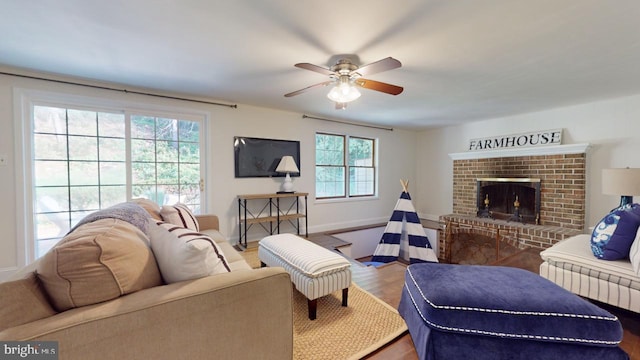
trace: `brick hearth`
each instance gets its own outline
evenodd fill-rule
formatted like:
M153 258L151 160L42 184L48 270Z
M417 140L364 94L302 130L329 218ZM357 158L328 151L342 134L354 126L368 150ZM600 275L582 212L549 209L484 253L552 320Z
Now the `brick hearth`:
M450 262L451 258L451 243L461 234L473 234L497 239L501 242L515 247L519 249L523 249L529 247L542 248L546 248L565 238L582 233L582 230L573 229L565 227L550 226L546 225L525 224L500 220L481 218L475 216L450 214L439 218L446 225L445 229L439 231L439 252L438 256L446 262Z
M447 229L439 232L439 257L445 260L450 259L451 249L449 245L455 235L461 233L473 233L494 238L498 237L519 248L533 247L546 248L567 237L583 232L585 221L586 152L579 153L494 157L462 159L454 159L453 170L453 214L440 216L440 220L447 225ZM541 182L541 201L539 225L504 221L477 217L476 187L478 178L493 178L496 177L510 177L539 178Z

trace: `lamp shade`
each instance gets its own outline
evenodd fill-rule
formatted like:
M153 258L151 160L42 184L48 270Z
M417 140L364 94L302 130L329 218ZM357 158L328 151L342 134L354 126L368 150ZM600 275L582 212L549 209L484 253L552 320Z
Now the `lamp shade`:
M603 194L625 196L640 195L640 168L621 168L617 169L603 169L602 174L602 190Z
M603 169L602 176L602 190L604 194L619 195L621 198L619 208L631 204L633 201L633 195L640 195L640 169L622 168L624 169Z
M275 171L277 172L284 173L298 173L299 171L294 159L292 156L283 156L277 167Z

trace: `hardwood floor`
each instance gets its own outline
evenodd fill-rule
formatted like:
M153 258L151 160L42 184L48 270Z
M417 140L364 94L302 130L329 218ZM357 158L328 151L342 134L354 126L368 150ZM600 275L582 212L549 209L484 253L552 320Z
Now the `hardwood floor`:
M395 308L398 306L404 281L405 264L397 263L392 263L377 268L364 266L359 262L354 260L352 268L352 278L355 283L375 296L386 302ZM623 340L620 346L629 355L631 360L640 360L640 315L632 312L610 306L606 304L596 303L600 306L618 317L624 329ZM410 335L407 333L370 355L365 359L386 360L412 360L418 358ZM512 266L522 268L537 273L541 260L537 251L529 250L503 259L494 265ZM329 248L332 243L338 239L326 234L310 234L308 239ZM359 259L364 262L369 259Z

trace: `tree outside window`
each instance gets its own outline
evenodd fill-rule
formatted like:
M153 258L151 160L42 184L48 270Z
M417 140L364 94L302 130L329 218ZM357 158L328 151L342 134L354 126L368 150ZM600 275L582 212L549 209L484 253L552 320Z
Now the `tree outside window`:
M149 198L161 205L181 202L190 206L195 212L199 212L201 203L200 196L200 122L143 115L130 115L122 111L109 112L51 106L34 105L32 141L33 180L35 256L40 257L57 242L81 219L89 213L138 197Z

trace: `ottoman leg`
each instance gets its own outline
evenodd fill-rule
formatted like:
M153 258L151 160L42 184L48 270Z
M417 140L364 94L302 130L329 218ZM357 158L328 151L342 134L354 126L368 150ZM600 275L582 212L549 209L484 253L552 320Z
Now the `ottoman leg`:
M308 315L310 320L314 320L316 319L317 309L317 299L313 299L315 300L308 300Z
M347 307L348 297L348 288L344 288L343 290L342 288L342 305L343 307Z

